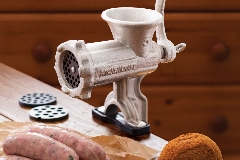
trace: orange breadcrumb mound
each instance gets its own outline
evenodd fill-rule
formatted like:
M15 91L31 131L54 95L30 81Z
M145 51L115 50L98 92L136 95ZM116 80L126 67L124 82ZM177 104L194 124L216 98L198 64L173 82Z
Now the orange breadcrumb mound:
M219 148L215 142L208 137L204 135L197 133L188 133L190 134L182 135L170 141L164 148L160 155L158 160L222 160L222 157L221 152Z

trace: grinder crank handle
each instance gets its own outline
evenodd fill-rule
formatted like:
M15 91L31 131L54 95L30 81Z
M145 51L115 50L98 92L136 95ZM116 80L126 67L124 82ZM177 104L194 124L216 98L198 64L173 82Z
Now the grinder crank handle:
M166 63L170 62L174 60L176 56L176 53L178 53L184 50L186 46L186 44L185 43L181 43L175 46L174 45L170 40L168 40L166 35L164 23L164 12L165 4L166 0L157 0L155 6L155 10L162 14L163 18L163 22L158 25L156 30L157 42L159 46L163 47L164 51L164 53L162 57L162 63Z
M185 49L186 45L185 43L181 43L175 46L176 50L176 53L180 53L181 52Z

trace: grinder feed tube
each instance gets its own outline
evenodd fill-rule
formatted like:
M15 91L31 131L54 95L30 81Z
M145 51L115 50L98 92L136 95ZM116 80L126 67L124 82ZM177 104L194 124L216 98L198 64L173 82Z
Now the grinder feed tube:
M86 43L82 40L71 40L63 43L58 46L55 58L55 69L60 83L62 87L62 91L72 97L78 97L83 99L91 97L91 91L93 87L113 83L113 91L109 93L105 100L104 106L97 108L92 111L92 115L104 121L112 123L128 134L136 136L144 134L150 133L150 127L147 122L148 118L148 105L147 98L140 92L140 84L143 77L151 73L157 69L159 63L171 62L173 58L165 58L174 56L167 54L176 54L176 49L171 52L165 52L169 46L165 46L163 42L168 41L166 37L159 40L158 43L151 41L157 26L163 24L163 17L158 11L141 8L123 7L121 8L114 8L106 10L102 13L102 17L108 24L113 35L114 40L84 44ZM117 112L120 108L121 113Z

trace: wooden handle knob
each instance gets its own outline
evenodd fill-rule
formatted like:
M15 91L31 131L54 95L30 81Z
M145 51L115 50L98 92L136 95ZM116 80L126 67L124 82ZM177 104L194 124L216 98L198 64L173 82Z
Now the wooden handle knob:
M230 53L230 49L229 48L225 43L220 42L215 44L212 47L210 52L211 56L215 61L220 62L224 61L225 60L229 57Z
M49 60L51 56L51 51L49 47L46 45L40 44L36 46L33 48L32 54L35 60L39 62L45 62Z
M216 118L212 119L211 124L211 130L216 133L221 133L225 132L228 128L228 121L225 117L221 116L217 116L219 117L214 117Z

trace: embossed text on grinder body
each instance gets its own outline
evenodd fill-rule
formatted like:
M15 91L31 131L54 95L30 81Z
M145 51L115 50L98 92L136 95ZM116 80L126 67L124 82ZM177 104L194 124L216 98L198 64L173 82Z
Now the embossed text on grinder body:
M100 70L100 74L101 76L105 76L115 74L122 72L128 71L130 70L134 70L135 68L135 64L126 64L128 65L115 66L103 68Z

